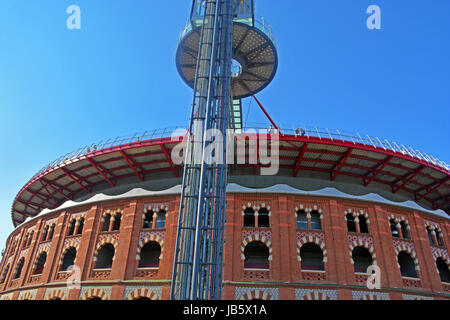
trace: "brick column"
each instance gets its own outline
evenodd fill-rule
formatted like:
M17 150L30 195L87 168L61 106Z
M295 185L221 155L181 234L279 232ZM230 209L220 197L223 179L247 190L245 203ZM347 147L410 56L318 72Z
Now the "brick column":
M295 228L292 228L295 216L289 212L289 205L290 203L287 196L283 195L278 197L276 216L278 217L278 226L280 249L283 248L280 252L280 276L279 280L283 282L292 281L294 271L296 270L293 261L298 261L294 258L297 256L296 245L296 235ZM272 215L272 221L275 216Z

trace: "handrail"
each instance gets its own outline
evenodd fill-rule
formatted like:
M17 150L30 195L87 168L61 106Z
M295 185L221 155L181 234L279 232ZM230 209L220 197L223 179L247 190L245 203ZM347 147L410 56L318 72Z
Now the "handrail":
M418 150L410 147L400 146L395 142L391 142L385 139L338 130L336 129L322 128L315 126L279 126L279 130L282 135L289 135L304 136L308 138L330 139L332 141L336 140L353 142L353 144L358 143L385 150L390 150L395 153L400 153L403 155L407 155L441 168L450 172L450 165L445 162ZM169 135L178 130L186 132L187 126L176 126L174 127L168 127L160 129L151 130L115 138L114 140L110 139L91 144L68 153L51 162L34 175L31 180L49 169L82 156L91 152L129 143L165 138L170 137ZM251 130L255 130L259 133L275 133L276 129L263 123L247 123L241 131L246 132Z

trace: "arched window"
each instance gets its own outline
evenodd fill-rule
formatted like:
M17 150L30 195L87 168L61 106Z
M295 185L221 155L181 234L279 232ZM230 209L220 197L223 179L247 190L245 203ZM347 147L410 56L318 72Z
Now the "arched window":
M58 301L63 300L59 297L54 297L48 300L54 301Z
M246 208L244 212L244 217L243 226L246 227L255 227L255 211L252 209L254 208Z
M369 233L366 217L364 215L360 215L359 218L360 232L363 233Z
M317 211L312 211L311 214L311 226L312 230L321 230L322 228L321 222L320 215Z
M352 254L352 258L354 262L354 271L360 273L366 273L369 266L371 266L373 262L372 257L369 251L369 250L364 247L360 246L353 248Z
M43 229L43 234L41 240L42 241L46 241L48 233L49 227L50 226L45 226L44 231Z
M33 274L35 275L42 274L43 272L44 267L46 262L47 257L47 253L45 251L41 253L37 260L35 269Z
M70 223L69 228L68 235L70 236L74 235L75 231L75 229L76 219L72 219Z
M84 218L81 218L79 222L78 228L76 233L77 235L82 234L83 229L84 225L84 220L85 222Z
M406 239L410 239L409 231L408 228L407 224L403 221L400 222L403 238Z
M247 245L244 250L244 258L245 256L244 264L244 268L251 269L269 269L269 250L263 242L255 241L248 244Z
M19 260L18 264L14 278L15 279L16 279L20 278L25 261L25 258L23 257Z
M436 260L436 265L439 272L440 277L441 281L446 283L450 283L450 273L449 268L446 262L440 257L439 256Z
M299 210L297 213L297 228L300 229L304 229L304 230L308 229L308 225L307 216L306 212L302 210Z
M392 237L400 238L399 237L398 230L396 225L396 221L393 219L391 219L390 222L390 227L392 235Z
M151 301L149 298L145 297L137 297L139 298L135 298L134 301Z
M165 228L166 212L165 210L160 210L158 214L157 215L155 224L155 228L161 229Z
M8 264L2 275L1 281L0 283L4 283L6 279L7 275L9 271L10 265Z
M119 213L115 215L114 220L113 231L117 231L120 230L121 220L122 214Z
M418 276L417 277L416 267L414 261L410 255L406 252L405 251L401 251L398 256L398 262L400 266L401 276L406 277L417 278Z
M356 232L356 225L354 217L352 214L347 214L346 217L347 226L348 232Z
M76 256L77 252L75 247L70 247L65 253L63 258L61 267L60 271L65 272L63 271L68 271L68 269L69 267L74 265L74 263Z
M144 221L143 226L144 229L152 229L153 223L153 211L149 211L145 213Z
M159 266L159 262L161 253L161 249L160 244L154 241L149 241L151 242L146 243L142 249L140 255L139 268L158 268Z
M54 229L55 225L51 225L50 228L50 232L48 238L48 240L52 240L54 233Z
M320 247L313 243L307 243L302 246L300 250L301 264L301 270L317 270L322 271L324 270L323 253Z
M28 240L28 238L29 234L27 233L24 238L22 246L22 248L25 248L27 244Z
M433 238L432 231L430 227L425 228L427 229L428 238L430 243L430 244L434 245L435 243L434 239Z
M101 301L103 300L99 297L89 297L91 298L87 298L87 300L94 301Z
M102 232L106 232L109 231L110 222L111 218L111 215L110 214L106 214L103 218Z
M97 257L97 259L95 267L97 269L110 269L112 266L113 258L115 253L115 249L113 245L108 243L108 244L103 245L98 252Z
M434 231L436 232L436 236L437 240L439 246L444 246L442 234L439 230Z
M27 246L31 245L31 242L33 237L34 231L32 231L28 239L28 243Z
M265 208L261 208L258 212L258 227L270 227L270 222L269 211Z

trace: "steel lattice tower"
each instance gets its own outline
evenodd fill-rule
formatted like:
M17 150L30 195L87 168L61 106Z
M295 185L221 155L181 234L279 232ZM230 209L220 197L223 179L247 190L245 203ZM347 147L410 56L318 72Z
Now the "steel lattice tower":
M254 0L193 0L190 23L182 35L177 54L177 66L182 78L194 89L194 94L185 157L185 162L172 281L171 299L194 300L206 299L211 300L220 299L222 295L224 232L227 177L227 127L237 130L241 123L241 98L248 97L261 90L272 80L277 68L277 56L273 38L263 24L261 28L255 28L254 9ZM232 72L233 59L237 62L240 70Z

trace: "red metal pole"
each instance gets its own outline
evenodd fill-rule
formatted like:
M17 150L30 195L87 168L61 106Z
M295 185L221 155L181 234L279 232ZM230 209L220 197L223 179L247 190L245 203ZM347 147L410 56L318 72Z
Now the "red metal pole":
M253 95L253 97L259 106L271 123L274 127L275 128L276 128L278 132L279 130L278 126L274 123L274 122L262 105L256 97L256 96Z

